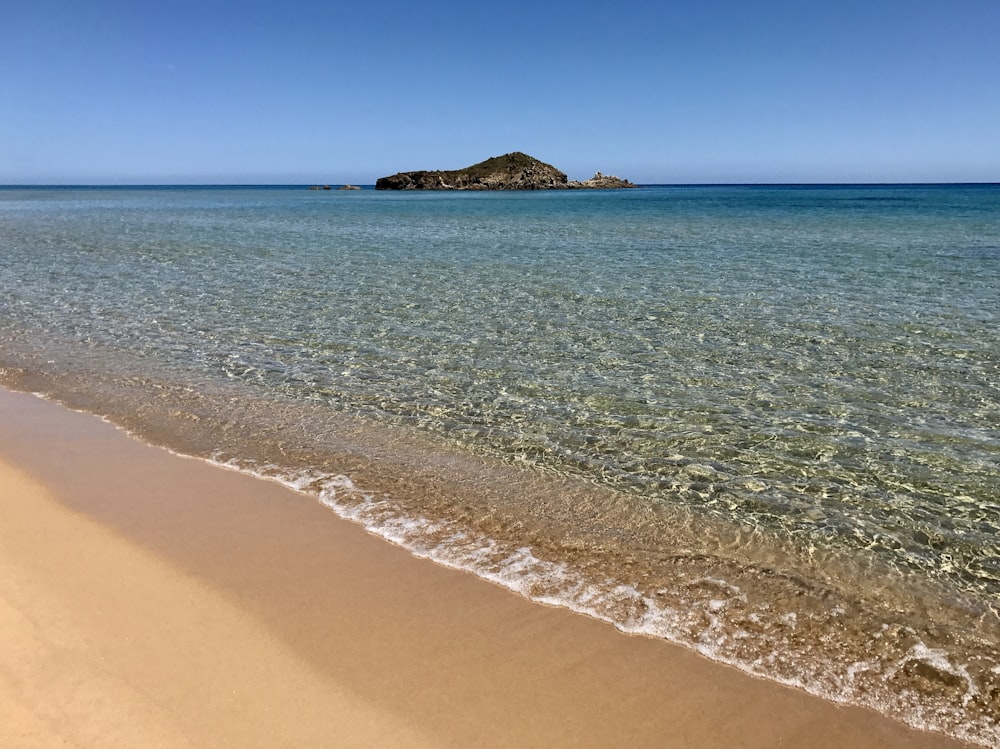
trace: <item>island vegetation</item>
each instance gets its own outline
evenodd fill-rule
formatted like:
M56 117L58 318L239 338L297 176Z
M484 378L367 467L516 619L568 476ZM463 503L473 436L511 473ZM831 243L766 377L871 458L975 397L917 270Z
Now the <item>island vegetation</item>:
M402 172L376 180L376 189L383 190L540 190L563 189L609 189L634 188L634 184L625 179L597 172L593 178L583 181L570 181L565 173L548 164L521 152L514 152L495 157L461 169L448 171L436 170Z

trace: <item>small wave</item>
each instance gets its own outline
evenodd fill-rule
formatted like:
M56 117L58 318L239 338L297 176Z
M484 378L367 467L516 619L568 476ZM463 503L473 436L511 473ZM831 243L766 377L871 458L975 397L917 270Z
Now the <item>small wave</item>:
M315 498L342 518L362 525L367 531L440 565L467 571L536 602L565 608L611 624L623 633L651 636L690 648L708 658L834 702L868 707L921 730L942 732L982 746L1000 746L1000 729L991 711L982 709L983 694L967 665L956 663L946 650L929 647L918 639L899 658L831 661L811 643L803 631L815 625L814 616L776 609L770 601L751 602L744 590L732 581L712 575L689 576L674 590L642 591L635 586L607 577L591 577L565 563L543 559L531 548L477 536L453 521L429 519L402 514L389 495L377 495L356 485L350 477L305 470L288 472L275 465L261 466L219 457L210 463L276 482ZM822 636L825 640L847 613L840 605L829 605ZM900 627L884 624L875 639L890 641L889 631Z
M527 544L493 539L452 519L429 519L406 509L389 494L378 494L356 484L348 475L307 468L298 470L217 453L207 458L167 448L172 453L275 482L313 498L343 518L360 524L371 533L441 565L467 571L537 602L563 607L608 623L625 633L645 635L667 640L754 675L791 686L836 703L866 706L919 729L945 733L982 746L1000 746L1000 702L1000 659L965 645L956 652L895 621L876 626L856 602L844 601L835 590L769 566L725 566L719 558L693 555L665 561L675 574L657 587L642 586L640 574L608 575L554 559ZM104 416L99 417L133 437L143 438Z

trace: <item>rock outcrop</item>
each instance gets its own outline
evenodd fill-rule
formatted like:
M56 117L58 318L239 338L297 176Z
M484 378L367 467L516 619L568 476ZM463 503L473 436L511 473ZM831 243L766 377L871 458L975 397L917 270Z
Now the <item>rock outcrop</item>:
M311 186L307 189L314 191L329 191L333 189L330 185L318 185L316 186ZM349 184L345 184L336 188L336 190L360 190L363 188L353 185Z
M634 188L636 185L625 179L612 175L605 175L598 171L591 179L583 181L572 181L568 183L568 187L575 189L613 189Z
M520 151L502 155L462 169L450 171L422 171L402 172L376 180L376 189L385 190L543 190L554 189L635 187L630 183L615 177L606 177L598 172L593 179L582 182L569 182L565 173Z

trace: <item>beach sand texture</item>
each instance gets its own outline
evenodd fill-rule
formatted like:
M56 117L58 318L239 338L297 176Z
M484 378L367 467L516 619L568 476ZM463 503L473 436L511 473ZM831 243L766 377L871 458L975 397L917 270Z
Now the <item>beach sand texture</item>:
M864 709L842 707L736 671L664 642L621 634L606 624L528 601L467 574L414 558L289 489L140 443L98 419L26 395L0 392L0 747L375 747L855 747L959 747L959 741L907 729Z

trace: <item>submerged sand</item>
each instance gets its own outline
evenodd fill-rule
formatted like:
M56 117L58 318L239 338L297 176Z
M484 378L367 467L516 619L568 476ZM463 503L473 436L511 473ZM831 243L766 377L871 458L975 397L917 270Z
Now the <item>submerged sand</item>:
M339 518L313 500L282 487L147 446L97 419L26 395L0 392L0 746L287 747L618 747L963 747L939 735L916 732L864 709L842 707L744 674L662 641L623 635L608 625L559 609L537 605L467 574L419 560Z

